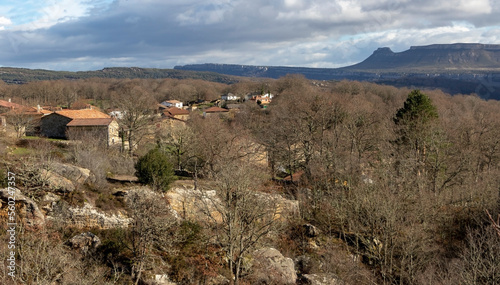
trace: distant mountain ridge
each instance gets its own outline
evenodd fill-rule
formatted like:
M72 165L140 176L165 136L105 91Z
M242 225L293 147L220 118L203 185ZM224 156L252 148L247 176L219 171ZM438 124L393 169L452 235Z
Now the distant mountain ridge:
M500 45L486 44L460 44L439 44L424 46L413 46L408 50L396 53L387 47L377 49L370 57L360 63L344 68L348 70L381 71L389 69L393 70L412 71L453 71L455 70L464 72L489 70L487 71L500 71Z
M190 78L225 83L234 83L240 80L237 78L219 73L202 72L183 70L148 68L130 67L114 67L93 71L80 71L76 72L64 71L55 71L40 69L12 68L11 67L0 67L0 80L10 84L23 84L31 81L44 80L59 80L64 79L71 80L91 78L130 78L155 79L168 78L185 79Z
M272 66L254 66L230 64L193 64L173 67L178 70L208 71L237 76L278 78L290 74L303 74L307 79L322 80L356 80L369 81L401 87L405 86L417 88L438 88L452 94L469 94L474 93L486 99L500 99L500 45L492 44L468 43L457 43L455 44L437 44L425 46L413 46L408 50L401 52L393 52L390 48L385 47L375 50L371 56L357 64L340 68L315 68Z

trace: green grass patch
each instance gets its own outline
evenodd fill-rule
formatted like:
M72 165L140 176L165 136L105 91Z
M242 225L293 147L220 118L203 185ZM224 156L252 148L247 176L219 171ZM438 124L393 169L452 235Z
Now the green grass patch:
M22 147L16 147L10 152L14 155L21 156L29 155L33 153L33 150L31 149L26 148Z
M35 136L34 136L24 136L20 139L33 140L38 140L42 138Z

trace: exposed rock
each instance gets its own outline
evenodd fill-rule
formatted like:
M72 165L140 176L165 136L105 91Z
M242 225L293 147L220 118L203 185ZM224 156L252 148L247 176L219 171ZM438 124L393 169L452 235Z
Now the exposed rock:
M66 242L67 245L74 249L79 250L82 254L86 254L97 249L97 247L101 245L101 240L97 236L90 232L86 232L75 236Z
M225 277L221 275L217 275L216 277L210 278L209 279L208 278L207 285L229 285L231 282Z
M380 255L383 248L383 244L377 237L369 236L362 235L354 233L344 233L345 239L348 245L355 245L358 247L368 255L371 256L376 256Z
M60 175L59 174L49 170L42 169L41 172L42 177L44 177L49 189L52 190L63 192L71 192L75 190L75 187L73 183L68 179Z
M199 189L195 190L193 185L189 184L173 186L166 194L166 197L173 210L176 211L179 216L185 219L191 219L198 220L206 218L206 212L208 211L213 218L218 221L221 220L220 215L216 209L221 203L215 190L205 190ZM268 201L273 200L277 208L277 214L276 219L283 219L299 212L299 206L298 201L294 201L283 198L281 195L276 195L265 193L256 193L257 198Z
M215 190L204 191L202 190L197 190L186 188L177 187L169 190L166 197L172 209L176 212L178 216L184 219L189 219L199 221L205 221L208 217L205 211L208 211L212 217L219 221L221 220L220 215L216 209L216 205L220 205L220 200L217 198Z
M312 238L316 237L320 234L320 230L316 227L310 224L304 224L303 226L305 233L305 234L307 237Z
M49 192L44 195L42 199L42 202L56 202L61 200L61 197L53 193L51 193Z
M314 261L310 256L306 255L303 255L296 257L294 261L296 270L296 271L299 275L311 272L312 268L316 265L315 259Z
M164 274L157 274L155 275L154 276L154 284L157 285L176 285L176 283L170 281L168 275Z
M273 200L277 208L277 214L276 219L284 220L285 219L289 217L299 213L299 205L298 201L294 200L290 200L285 198L280 195L276 194L260 193L258 193L258 197L261 199L268 200Z
M82 184L87 183L94 183L96 179L94 175L92 174L90 170L72 165L55 162L50 165L50 171L58 174L76 183Z
M127 191L121 190L117 190L115 191L111 194L117 197L123 197L127 195L128 193Z
M54 207L58 204L56 203L61 200L61 197L53 193L49 192L45 194L41 200L40 205L42 210L46 213L53 211Z
M15 203L14 205L16 214L18 215L17 220L19 222L19 218L27 225L31 227L43 227L45 224L45 219L44 215L35 202L29 198L23 195L19 189L13 188L5 188L0 190L0 201L1 203L0 208L2 213L1 215L7 217L6 211L8 213L9 200L12 204L11 197L15 198Z
M109 182L120 183L136 183L138 182L138 178L136 176L130 175L115 175L111 177L107 177L107 179Z
M299 285L300 284L309 285L339 285L344 283L338 279L338 276L332 273L318 273L316 274L305 274L301 276Z
M64 202L60 202L54 209L47 218L54 221L63 223L69 226L80 228L90 228L94 227L102 229L118 228L123 227L123 228L128 227L128 224L132 221L124 213L120 212L112 214L102 212L90 204L85 202L83 207L77 207L67 206Z
M286 258L277 250L273 248L263 248L255 251L251 255L253 259L251 263L249 278L253 283L264 284L295 284L297 277L292 259Z

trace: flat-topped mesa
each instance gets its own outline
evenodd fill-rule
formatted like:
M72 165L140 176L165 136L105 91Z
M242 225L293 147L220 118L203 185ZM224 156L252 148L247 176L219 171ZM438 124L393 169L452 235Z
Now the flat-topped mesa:
M372 53L375 54L391 54L391 55L395 53L388 47L381 47L379 48Z
M494 44L464 43L457 43L453 44L436 44L424 46L413 46L408 50L400 52L392 52L388 47L379 48L373 52L373 54L361 63L344 68L344 70L371 71L406 72L418 72L435 73L444 72L452 70L473 71L496 70L500 70L500 45Z
M410 50L438 50L436 49L445 50L496 50L500 50L500 45L498 44L491 44L469 43L455 43L453 44L435 44L424 46L412 46L411 45Z

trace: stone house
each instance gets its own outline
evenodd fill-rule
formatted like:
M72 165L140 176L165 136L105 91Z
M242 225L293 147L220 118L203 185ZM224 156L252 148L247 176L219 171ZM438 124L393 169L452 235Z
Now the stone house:
M108 146L115 144L120 143L119 130L118 123L108 115L99 111L92 109L83 109L79 110L61 110L45 116L41 120L41 126L40 131L43 136L51 138L70 139L82 139L86 137L90 137L98 140L102 140Z
M212 107L208 108L203 111L203 117L206 117L216 115L226 115L229 111L230 110L226 109L214 106L215 107Z
M221 100L228 101L233 101L240 100L241 98L241 97L236 95L232 93L228 93L226 94L225 94L221 96Z
M91 119L75 119L67 124L67 135L72 139L81 140L89 137L95 138L100 140L108 146L114 145L122 142L119 136L119 125L117 121L112 118L93 118Z
M162 117L173 119L177 119L180 120L185 121L189 119L190 113L188 110L182 109L175 107L171 107L164 110L163 109Z
M255 100L256 102L260 102L261 104L266 105L272 102L274 95L269 93L265 93L267 94L260 95L256 95L252 96L251 100Z
M167 107L172 107L183 108L183 103L181 101L175 100L167 100L161 103L161 105L163 105Z
M0 113L8 112L8 111L16 109L31 109L36 110L33 108L28 107L15 103L11 102L10 98L8 101L2 100L0 100Z
M5 131L15 129L18 137L25 135L35 135L38 133L40 125L40 119L46 112L39 107L37 108L22 105L14 103L9 99L8 101L0 100L0 130Z

